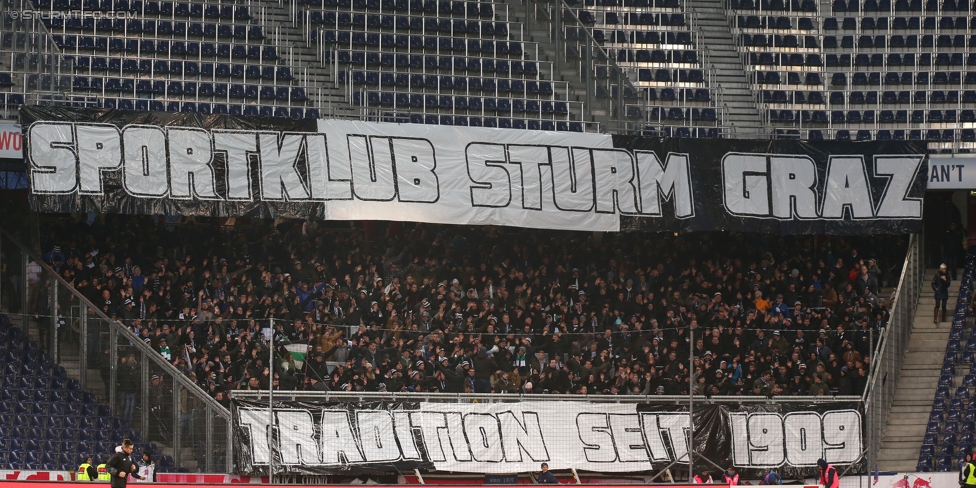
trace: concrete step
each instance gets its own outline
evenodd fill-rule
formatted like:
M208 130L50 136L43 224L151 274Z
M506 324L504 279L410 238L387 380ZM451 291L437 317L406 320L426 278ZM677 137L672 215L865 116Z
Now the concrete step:
M921 414L927 417L931 409L932 400L927 401L919 399L920 400L907 400L903 402L892 402L890 409L890 415L898 414L906 416L913 414Z

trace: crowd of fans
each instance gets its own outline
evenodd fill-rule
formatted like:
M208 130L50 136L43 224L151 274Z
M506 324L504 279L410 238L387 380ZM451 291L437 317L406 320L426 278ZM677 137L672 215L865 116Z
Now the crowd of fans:
M555 394L687 394L690 388L703 395L859 395L866 386L874 339L889 317L880 289L897 278L908 239L895 237L788 237L722 233L668 234L596 234L502 228L391 224L388 235L367 239L369 233L346 224L330 226L300 221L225 224L208 220L170 224L151 217L105 216L93 222L52 219L42 225L44 259L106 314L118 320L222 403L233 389L278 389ZM287 344L308 344L304 363L297 363ZM272 332L277 356L269 369L268 336Z

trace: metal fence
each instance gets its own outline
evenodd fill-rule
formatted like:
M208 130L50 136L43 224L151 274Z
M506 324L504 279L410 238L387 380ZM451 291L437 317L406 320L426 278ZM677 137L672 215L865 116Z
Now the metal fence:
M890 316L888 324L881 334L872 363L870 376L863 396L866 418L866 442L868 463L872 468L876 465L882 438L889 414L889 407L894 397L898 382L898 378L911 333L925 270L920 235L911 235L901 275L891 306Z
M8 315L13 325L21 327L27 337L38 342L40 349L64 367L69 377L77 380L82 391L92 393L99 404L108 405L113 416L122 419L125 433L136 438L144 445L155 444L160 455L157 464L161 470L180 470L196 472L228 472L232 464L230 413L175 366L117 321L111 319L90 300L71 286L33 252L6 231L0 229L0 312ZM92 445L90 454L101 456L110 452L95 452ZM117 444L123 439L110 439Z

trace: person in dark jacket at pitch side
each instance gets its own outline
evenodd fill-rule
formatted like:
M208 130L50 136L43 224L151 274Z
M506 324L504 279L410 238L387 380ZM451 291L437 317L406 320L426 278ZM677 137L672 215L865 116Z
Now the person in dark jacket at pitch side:
M137 478L141 478L138 474L138 469L134 461L131 456L134 446L130 439L125 439L120 447L107 463L107 469L111 477L111 488L125 488L130 474Z
M548 463L541 463L541 471L537 477L538 484L559 484L559 483L555 476L549 470Z

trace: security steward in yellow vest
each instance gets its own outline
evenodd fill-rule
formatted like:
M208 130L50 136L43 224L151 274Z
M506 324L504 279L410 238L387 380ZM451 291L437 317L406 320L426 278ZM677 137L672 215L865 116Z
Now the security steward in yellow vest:
M107 460L103 458L103 462L97 466L97 479L100 481L104 481L111 482L112 477L107 468Z
M76 481L92 481L98 479L98 475L97 470L92 464L92 458L88 457L86 461L79 466L76 473Z
M976 465L974 465L972 455L971 453L967 453L965 457L965 464L961 467L959 480L962 487L967 488L976 488Z

